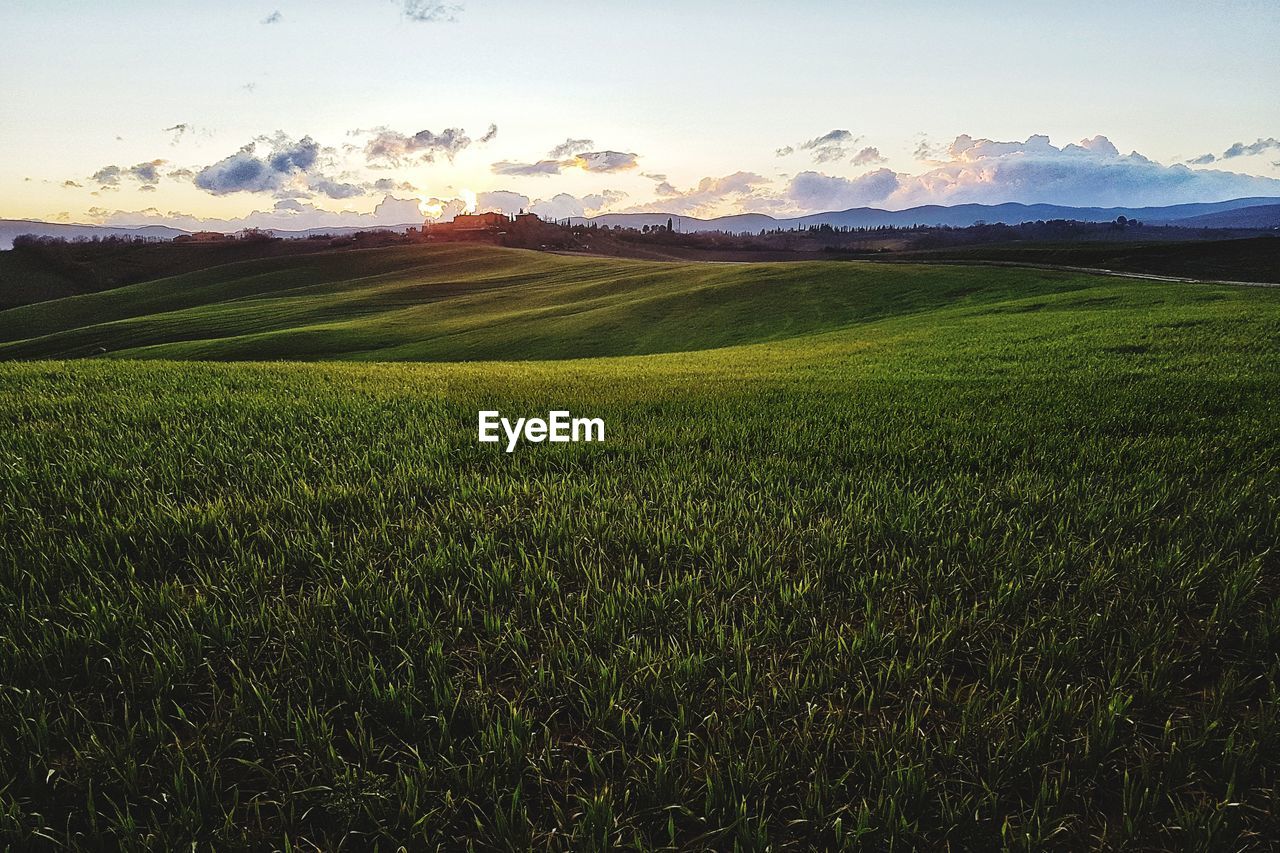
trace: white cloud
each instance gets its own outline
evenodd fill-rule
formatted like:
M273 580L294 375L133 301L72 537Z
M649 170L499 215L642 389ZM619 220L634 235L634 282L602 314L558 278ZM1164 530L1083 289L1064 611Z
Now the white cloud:
M899 177L890 169L880 169L855 178L848 178L826 175L811 171L802 172L792 179L785 192L786 200L799 212L827 211L877 205L882 202L899 188Z
M1009 202L1044 203L1078 206L1152 206L1220 200L1246 196L1280 195L1279 180L1213 170L1193 170L1182 164L1165 166L1135 152L1124 155L1103 135L1058 148L1045 135L1033 135L1023 142L1001 142L961 135L948 148L949 159L934 169L916 176L897 175L899 186L885 201L886 206L901 208L924 204L997 203Z
M699 216L717 215L726 209L755 210L768 206L777 199L766 189L770 181L757 173L741 171L717 178L704 177L698 185L686 191L680 191L666 181L660 182L654 191L661 197L657 201L628 208L626 212L665 212Z

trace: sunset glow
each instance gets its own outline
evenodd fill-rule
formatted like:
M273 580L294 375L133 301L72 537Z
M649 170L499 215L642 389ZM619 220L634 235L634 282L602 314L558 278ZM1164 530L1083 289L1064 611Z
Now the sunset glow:
M552 220L626 213L697 217L764 214L780 219L864 207L895 211L926 205L1037 203L1078 206L1165 205L1280 195L1280 102L1256 82L1280 77L1280 18L1273 3L1244 0L1228 16L1190 0L1071 4L1070 10L997 0L974 15L919 14L912 5L873 1L853 6L801 0L774 10L716 0L682 6L679 18L604 1L571 27L542 26L474 0L382 0L357 13L341 4L230 3L176 8L140 29L130 7L82 4L75 15L51 15L45 4L13 3L0 34L0 65L11 84L0 98L0 218L134 228L158 225L190 231L394 226L477 211L530 212ZM339 44L373 45L396 61L363 66L337 59ZM1117 87L1115 58L1144 71ZM1207 57L1230 57L1230 73L1204 74ZM196 32L209 41L199 54L179 48ZM694 56L703 71L686 78L662 70L684 68ZM1026 32L1055 32L1060 38L1048 50ZM471 54L477 44L504 61L478 64ZM856 87L795 84L800 79L858 82ZM1167 38L1143 38L1155 18ZM59 45L59 62L48 70L50 44ZM584 60L598 65L598 73L580 74ZM120 93L147 93L121 105Z

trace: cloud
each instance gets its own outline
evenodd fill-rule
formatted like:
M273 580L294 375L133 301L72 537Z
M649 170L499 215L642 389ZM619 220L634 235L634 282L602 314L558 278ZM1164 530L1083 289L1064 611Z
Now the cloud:
M421 221L422 217L419 206L419 200L415 198L399 198L387 194L374 208L371 217L374 221L385 224L403 224Z
M835 129L823 135L802 143L799 147L803 150L811 151L814 162L820 164L844 159L848 154L848 148L859 141L860 137L855 138L850 131L843 129Z
M579 198L567 193L560 193L549 199L539 199L527 206L526 210L549 220L558 220L597 214L628 196L625 192L614 190L605 190L601 193L592 194Z
M514 161L502 161L491 164L491 171L495 174L507 176L541 177L560 174L567 169L575 168L594 173L612 173L628 170L636 167L638 154L612 151L582 152L566 159L548 159L530 163Z
M90 180L100 184L102 188L118 187L123 179L130 179L145 185L153 185L159 182L160 178L159 168L168 162L160 158L150 161L146 161L127 168L114 165L108 165L101 168L91 176Z
M1272 150L1280 150L1280 140L1273 138L1260 138L1255 142L1247 145L1242 142L1235 142L1220 155L1216 156L1210 153L1204 154L1185 162L1194 165L1203 165L1222 160L1234 159L1238 157L1259 155Z
M558 175L572 161L556 160L543 160L533 163L526 163L510 161L502 161L491 164L491 170L494 174L508 176L537 176Z
M498 128L495 123L491 123L487 131L478 141L479 144L485 144L490 142L498 135Z
M446 2L442 0L403 0L403 13L406 18L413 21L426 23L445 22L455 22L458 16L464 9L463 4Z
M104 186L114 186L119 184L122 171L119 166L111 165L103 167L89 177L91 180Z
M473 143L463 128L447 128L438 133L425 129L409 136L382 126L369 131L356 131L357 134L368 133L373 135L365 144L364 151L367 162L376 167L402 166L416 162L434 162L437 155L444 155L451 163L455 156ZM488 141L497 135L496 125L492 125L481 141Z
M171 127L165 128L163 132L173 133L174 135L171 141L171 145L177 145L183 136L192 129L191 125L184 123L180 123Z
M890 169L880 169L855 178L848 178L826 175L811 171L803 172L793 177L785 191L785 198L797 209L804 212L838 210L871 205L884 200L899 188L899 177Z
M575 156L573 165L585 171L599 173L610 173L628 170L636 167L638 155L634 153L627 153L612 151L598 151L600 152L581 153Z
M880 155L878 148L869 146L860 150L851 160L852 164L856 166L872 165L886 162L886 158Z
M320 145L307 135L297 142L293 142L279 134L273 141L273 148L266 162L276 172L307 171L316 163L320 153Z
M127 174L137 180L144 184L156 184L160 179L159 168L167 162L162 159L157 159L149 162L140 163L129 169Z
M308 135L296 141L279 132L273 137L260 137L244 146L237 152L199 171L194 178L195 186L214 195L223 195L240 192L285 193L305 192L307 172L317 165L322 147ZM264 148L269 148L265 153L258 153Z
M275 10L265 17L260 23L264 25L269 25L276 24L282 21L283 17L281 12L279 10Z
M561 193L548 200L538 200L527 209L545 219L556 220L572 217L581 217L585 215L585 207L583 202L574 196L565 193Z
M899 187L880 205L898 209L922 204L999 203L1048 203L1077 206L1158 206L1182 203L1224 200L1237 197L1280 195L1280 180L1217 170L1192 169L1182 164L1165 166L1138 153L1122 154L1106 136L1098 136L1058 148L1045 135L1032 135L1024 141L997 141L961 135L947 148L947 159L934 169L918 175L897 175Z
M374 181L371 187L374 190L382 192L390 192L394 191L413 192L417 192L417 187L408 181L398 181L388 178L384 178Z
M439 211L438 215L429 216L434 222L449 222L467 209L467 202L461 199L444 200L433 197L424 202L427 207L434 207Z
M1269 150L1280 149L1280 140L1273 138L1263 139L1259 138L1256 142L1248 145L1238 142L1229 147L1222 155L1221 159L1230 159L1241 156L1250 156L1264 153Z
M935 161L946 155L948 146L931 143L926 137L921 136L918 141L913 153L914 159L926 162Z
M500 212L513 215L529 208L531 202L528 196L515 192L503 190L482 192L477 194L476 207L477 212Z
M880 163L885 161L876 147L867 146L854 153L853 146L863 138L855 137L848 129L833 129L827 133L793 146L789 145L776 149L775 153L776 157L785 157L800 151L810 151L814 164L823 164L848 159L855 165L867 165Z
M762 176L753 172L739 171L719 178L705 177L694 187L686 191L681 191L664 181L654 190L661 198L657 201L628 208L626 212L664 212L693 215L714 215L731 205L735 205L741 210L749 209L753 210L771 208L778 203L776 196L767 190L768 180Z
M317 177L308 182L308 188L333 199L346 199L367 194L366 186L337 181L322 177Z
M594 147L594 142L590 139L577 139L569 138L563 143L556 146L548 153L548 157L554 159L561 159L573 156L589 150Z
M611 206L628 197L627 192L607 189L600 193L587 195L582 198L582 203L588 214L593 214Z
M72 180L65 180L62 185L65 188L82 188L82 185Z

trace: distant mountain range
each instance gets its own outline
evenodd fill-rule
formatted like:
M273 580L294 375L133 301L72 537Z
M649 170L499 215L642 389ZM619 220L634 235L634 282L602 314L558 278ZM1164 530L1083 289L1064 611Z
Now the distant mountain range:
M166 226L148 226L137 228L123 228L92 225L49 223L33 220L0 220L0 251L12 248L14 238L28 233L42 236L61 237L71 240L81 237L85 238L114 236L149 237L169 239L189 232Z
M894 211L865 207L779 219L763 214L743 214L707 219L664 213L608 214L571 218L571 223L630 227L665 226L669 219L682 232L718 231L736 233L755 233L761 230L805 228L812 225L859 228L929 226L967 227L981 222L1013 224L1041 220L1113 221L1121 215L1153 225L1172 225L1197 228L1280 229L1280 198L1256 197L1209 203L1196 203L1157 207L1076 207L1056 205L1008 203L996 205L966 204L952 206L928 205ZM160 225L130 228L40 222L33 220L0 220L0 250L12 248L13 239L23 233L74 239L78 237L137 236L169 239L189 232ZM272 236L302 238L315 235L343 236L370 229L369 225L357 227L325 227L296 231L268 229ZM422 224L415 222L379 227L399 232Z
M1225 228L1280 228L1280 198L1258 197L1210 203L1196 203L1157 207L1120 207L1108 208L1010 203L996 205L968 204L951 206L929 205L894 211L865 207L779 219L763 214L743 214L707 219L661 213L643 214L604 214L599 216L573 218L572 224L592 224L641 228L645 226L665 226L669 218L678 230L686 232L717 231L736 233L754 233L762 230L802 228L825 224L835 227L870 228L885 226L908 227L916 225L966 227L982 222L1012 224L1041 220L1073 220L1091 222L1110 222L1121 216L1151 224Z
M12 248L14 237L31 234L39 236L60 237L69 239L118 236L170 239L192 232L174 227L155 225L135 228L74 224L48 223L36 220L0 220L0 251ZM301 239L315 235L346 236L359 232L371 230L372 226L316 228L298 231L275 229L263 229L274 236ZM394 231L403 231L411 227L421 227L421 221L391 226L375 226Z

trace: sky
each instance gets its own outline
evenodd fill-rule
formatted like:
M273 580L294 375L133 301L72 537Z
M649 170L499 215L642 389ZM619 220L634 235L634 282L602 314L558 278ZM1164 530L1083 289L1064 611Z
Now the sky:
M1280 195L1280 3L1270 0L1007 2L846 2L452 0L229 0L207 3L6 0L0 19L0 217L123 225L168 224L191 229L399 224L478 209L530 210L552 217L640 210L708 217L749 211L785 216L863 206L897 209L923 204L1024 202L1095 206L1140 206Z

